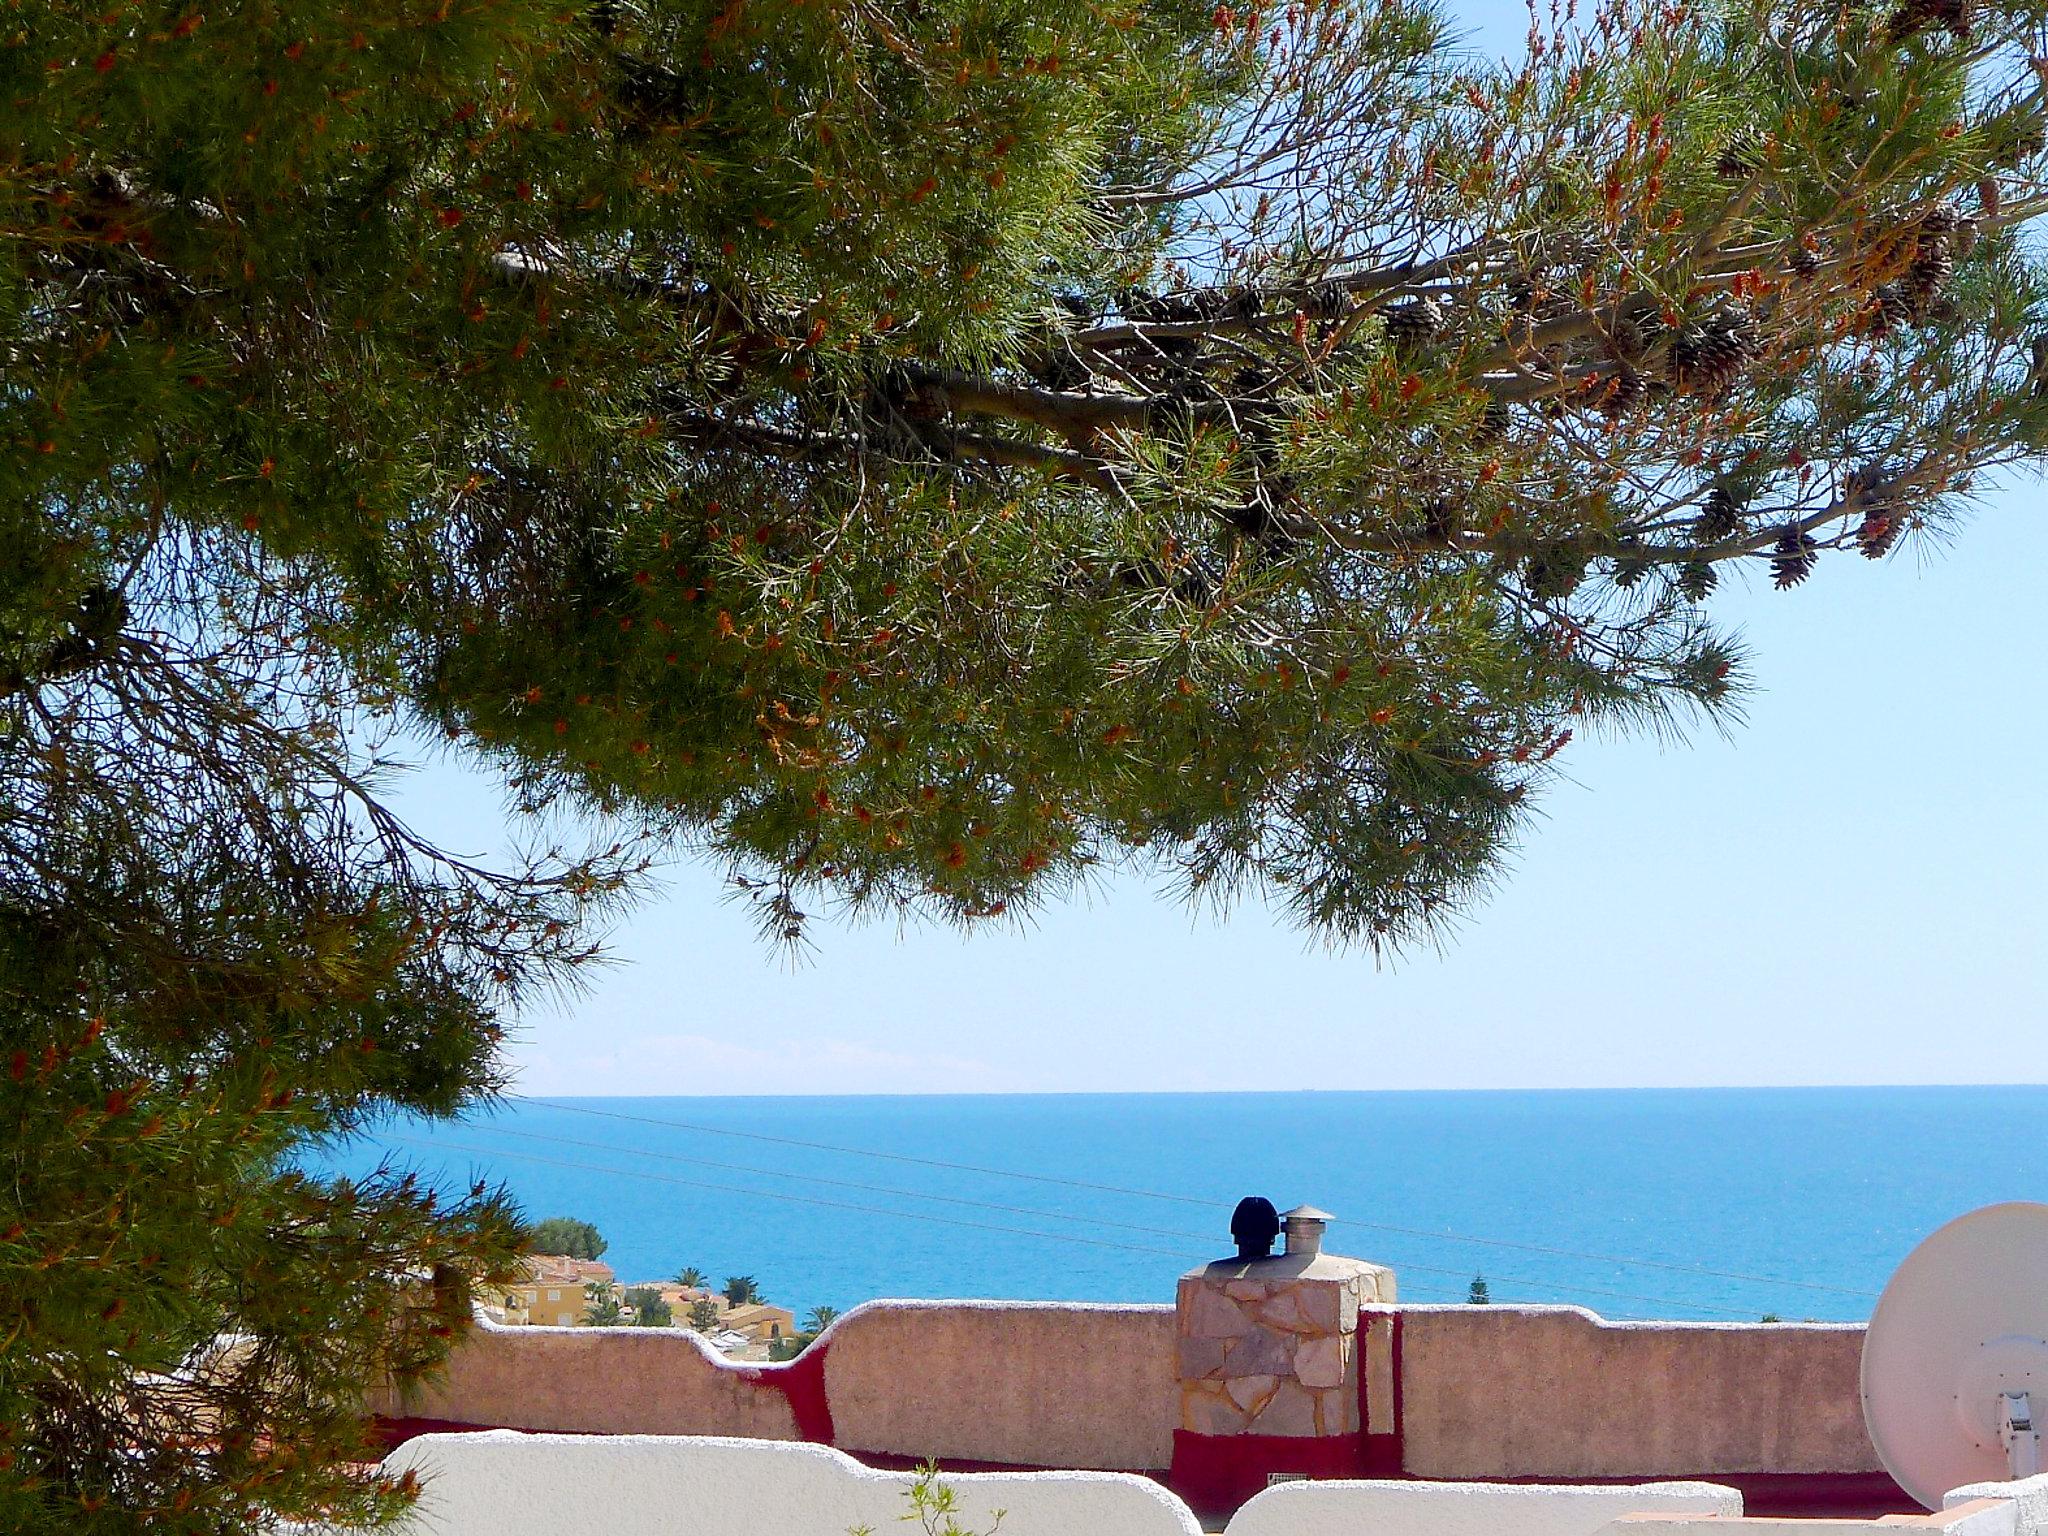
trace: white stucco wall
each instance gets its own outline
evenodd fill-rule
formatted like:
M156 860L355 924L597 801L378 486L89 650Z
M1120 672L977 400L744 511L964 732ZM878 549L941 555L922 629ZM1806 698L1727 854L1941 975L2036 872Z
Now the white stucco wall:
M913 1474L872 1470L831 1448L804 1444L709 1437L556 1435L500 1432L419 1436L398 1448L383 1463L388 1472L418 1471L425 1489L403 1536L504 1536L522 1531L567 1536L838 1536L865 1526L882 1536L903 1529ZM1157 1483L1136 1475L1096 1472L946 1474L963 1528L986 1533L1001 1509L1005 1536L1198 1536L1201 1528L1183 1504Z
M1949 1509L1979 1499L2009 1500L2013 1503L2018 1536L2048 1536L2048 1472L2020 1481L1979 1483L1957 1488L1944 1496L1944 1508Z
M1742 1514L1742 1496L1734 1489L1706 1483L1672 1482L1631 1485L1533 1485L1380 1480L1286 1482L1264 1490L1244 1505L1228 1523L1228 1536L1593 1536L1621 1515L1641 1512L1733 1516Z
M1830 1518L1804 1519L1771 1517L1731 1519L1682 1515L1635 1514L1622 1517L1607 1528L1606 1536L2017 1536L2019 1503L2009 1497L1974 1498L1937 1512L1917 1515L1891 1515L1873 1519Z

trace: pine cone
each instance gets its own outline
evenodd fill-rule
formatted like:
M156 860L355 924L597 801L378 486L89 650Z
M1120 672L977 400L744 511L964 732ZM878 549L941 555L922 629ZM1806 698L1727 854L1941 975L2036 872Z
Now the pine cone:
M1633 413L1643 401L1646 392L1641 377L1632 369L1624 366L1616 372L1600 379L1593 386L1596 392L1596 404L1600 414L1609 420L1619 420Z
M1882 471L1872 465L1853 470L1846 478L1843 487L1843 499L1859 501L1865 515L1854 536L1861 552L1869 559L1880 559L1889 551L1904 528L1904 517Z
M1891 509L1869 511L1856 531L1855 537L1859 548L1864 557L1871 560L1881 559L1888 553L1903 529L1903 520Z
M1447 498L1434 499L1426 508L1422 536L1427 543L1435 545L1450 545L1456 543L1460 520L1457 506Z
M1898 281L1879 284L1871 293L1875 308L1870 324L1872 334L1882 336L1909 322L1915 316L1916 306Z
M1741 510L1733 497L1724 487L1717 486L1709 491L1694 522L1693 537L1699 544L1718 544L1735 536L1742 528Z
M1996 125L2000 130L1997 140L1990 148L1990 162L1996 166L2016 168L2048 148L2048 132L2037 117L2007 122Z
M1695 603L1703 601L1714 591L1718 584L1718 572L1711 563L1703 560L1685 562L1680 568L1676 578L1676 586L1683 596Z
M1474 438L1481 445L1496 441L1505 436L1513 421L1511 408L1504 400L1492 399L1487 403Z
M1568 545L1555 545L1530 558L1523 572L1524 584L1531 597L1540 600L1560 599L1567 596L1582 580L1584 573L1584 559L1577 550Z
M1612 318L1606 333L1610 351L1618 361L1640 365L1647 359L1663 328L1658 304L1650 301L1630 303Z
M1433 298L1425 297L1390 307L1382 315L1387 341L1395 348L1406 348L1429 342L1442 333L1447 323L1445 312Z
M1923 237L1945 238L1953 235L1963 222L1964 214L1954 203L1945 200L1931 207L1921 218L1919 228Z
M1268 395L1273 383L1273 375L1263 367L1249 365L1240 368L1231 376L1230 393L1237 398L1263 399Z
M1955 266L1954 257L1945 242L1938 249L1927 251L1916 257L1901 283L1903 295L1912 306L1916 318L1926 315L1941 288L1953 277Z
M1796 247L1790 259L1790 268L1795 275L1803 279L1811 278L1818 272L1820 265L1820 256L1815 252L1802 244Z
M1746 367L1762 350L1753 315L1744 306L1731 304L1696 326L1687 329L1671 344L1668 372L1672 384L1679 389L1711 399L1724 395Z
M1650 570L1652 564L1644 555L1634 548L1632 540L1630 549L1614 557L1612 566L1611 579L1617 587L1626 590L1634 588Z
M1738 130L1721 149L1715 163L1716 174L1723 180L1742 182L1762 168L1764 163L1764 146L1760 138L1751 130Z
M1952 278L1955 267L1954 249L1958 232L1964 225L1963 215L1952 204L1943 203L1930 210L1920 222L1913 259L1898 285L1900 296L1910 308L1911 318L1918 319L1924 314L1937 292Z
M1817 543L1795 523L1786 525L1773 548L1772 565L1774 584L1779 590L1787 590L1805 581L1811 573L1817 558Z
M1049 352L1027 362L1025 366L1035 380L1046 388L1064 391L1079 390L1089 382L1090 372L1069 346L1061 342Z
M1306 291L1301 302L1302 311L1313 318L1333 319L1340 318L1349 312L1352 305L1351 295L1342 281L1335 279L1329 279L1313 285Z
M1972 35L1969 0L1903 0L1888 20L1885 31L1886 40L1896 45L1931 27L1938 27L1959 41L1968 41Z

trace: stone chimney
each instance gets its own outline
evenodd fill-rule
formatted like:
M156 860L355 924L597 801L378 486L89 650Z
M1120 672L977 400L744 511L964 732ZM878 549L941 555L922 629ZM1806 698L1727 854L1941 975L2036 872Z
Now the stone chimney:
M1325 1253L1321 1245L1329 1214L1305 1204L1282 1215L1286 1252L1272 1257L1217 1260L1182 1276L1177 1293L1177 1332L1180 1417L1174 1440L1172 1486L1202 1514L1234 1509L1279 1473L1323 1477L1364 1476L1360 1407L1359 1308L1395 1300L1395 1274L1384 1266Z

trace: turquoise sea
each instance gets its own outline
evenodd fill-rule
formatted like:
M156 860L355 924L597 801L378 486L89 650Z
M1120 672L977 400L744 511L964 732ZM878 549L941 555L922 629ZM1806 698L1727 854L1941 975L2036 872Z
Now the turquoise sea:
M1246 1193L1333 1212L1327 1248L1393 1265L1404 1300L1461 1302L1478 1274L1496 1301L1576 1302L1612 1317L1862 1319L1892 1268L1917 1240L1949 1217L1993 1200L2048 1198L2048 1086L1601 1091L679 1098L514 1100L462 1124L397 1123L325 1154L325 1165L360 1172L387 1158L454 1185L479 1174L507 1184L534 1217L570 1214L596 1223L621 1280L662 1278L692 1264L714 1279L749 1273L769 1298L803 1311L888 1296L1169 1302L1180 1271L1228 1251L1229 1206Z

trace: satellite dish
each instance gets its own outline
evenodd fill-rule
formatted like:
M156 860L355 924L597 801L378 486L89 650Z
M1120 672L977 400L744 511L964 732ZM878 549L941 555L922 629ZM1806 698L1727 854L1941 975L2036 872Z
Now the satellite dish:
M1896 1269L1872 1314L1861 1355L1861 1396L1870 1437L1886 1470L1914 1499L1934 1511L1945 1493L1963 1484L2029 1477L2041 1469L2041 1422L2048 1417L2048 1204L2013 1202L1984 1207L1949 1222L1921 1242Z

